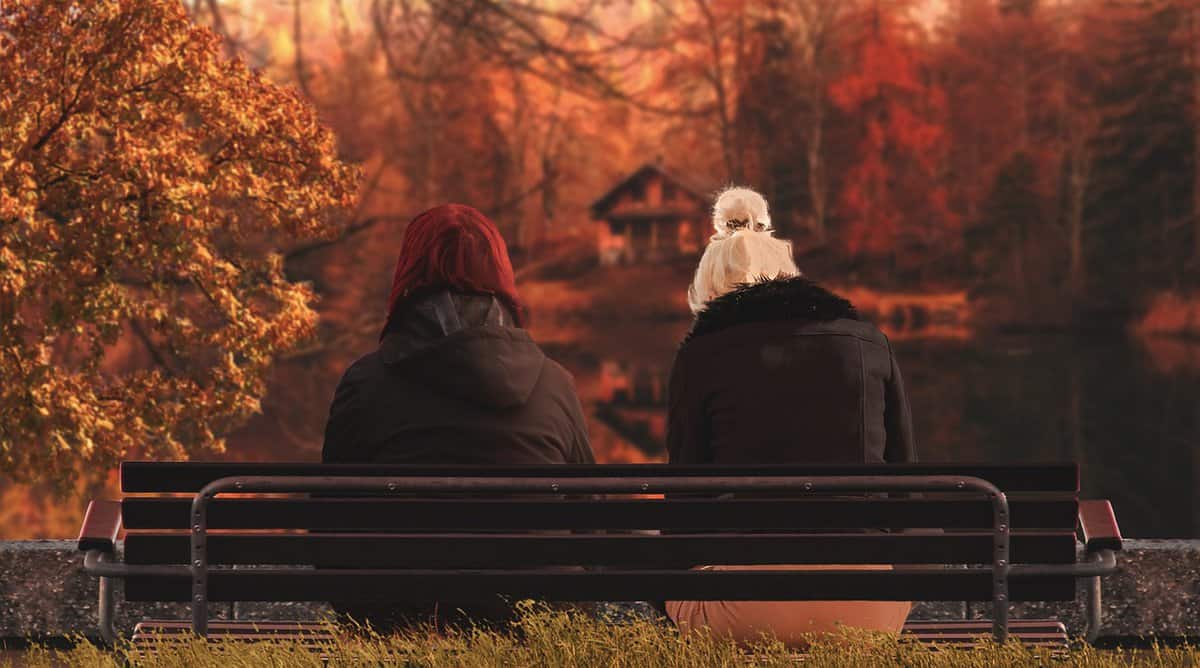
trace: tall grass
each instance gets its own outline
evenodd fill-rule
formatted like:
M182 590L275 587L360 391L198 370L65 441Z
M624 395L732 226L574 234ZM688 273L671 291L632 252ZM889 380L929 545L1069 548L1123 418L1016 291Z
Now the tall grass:
M69 650L32 649L20 659L23 666L145 666L186 667L399 665L421 667L570 666L620 668L703 666L820 666L858 668L901 665L918 667L1075 666L1084 668L1118 666L1200 666L1200 650L1192 648L1157 648L1119 652L1103 651L1084 646L1065 653L1027 649L1013 642L1003 646L987 645L973 649L936 649L886 636L850 632L815 642L808 652L799 654L766 637L752 647L740 647L731 642L699 633L683 638L673 628L647 621L605 621L577 612L567 612L529 606L511 631L466 630L443 636L423 631L388 636L334 628L334 640L308 645L294 641L162 641L150 647L107 649L84 642Z

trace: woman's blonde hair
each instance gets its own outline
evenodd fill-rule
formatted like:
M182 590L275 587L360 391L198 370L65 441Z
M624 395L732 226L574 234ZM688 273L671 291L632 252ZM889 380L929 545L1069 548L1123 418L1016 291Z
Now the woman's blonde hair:
M708 302L742 285L780 277L801 275L793 259L790 242L774 238L767 203L760 194L747 188L731 187L720 193L713 208L713 224L716 232L711 238L703 254L688 293L689 306L694 314L702 311Z

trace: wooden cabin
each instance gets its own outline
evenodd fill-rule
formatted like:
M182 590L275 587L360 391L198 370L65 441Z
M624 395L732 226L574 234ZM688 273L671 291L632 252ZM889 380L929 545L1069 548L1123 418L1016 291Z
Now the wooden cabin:
M597 224L599 256L602 264L609 265L654 262L698 254L711 231L709 219L711 202L704 190L665 170L661 163L653 162L642 166L593 203L591 209L593 221Z

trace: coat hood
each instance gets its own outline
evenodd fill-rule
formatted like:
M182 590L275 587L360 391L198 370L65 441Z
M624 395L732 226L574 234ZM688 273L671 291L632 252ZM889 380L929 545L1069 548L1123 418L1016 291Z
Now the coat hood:
M743 286L708 302L704 309L697 314L694 324L684 341L742 324L786 320L799 320L822 322L842 319L859 320L859 313L849 301L825 289L806 278L800 276L767 280Z
M443 290L413 301L392 319L384 333L380 346L383 363L413 375L438 392L477 404L495 408L511 408L523 405L528 401L542 373L547 358L524 330L515 327L513 315L494 296L461 294Z

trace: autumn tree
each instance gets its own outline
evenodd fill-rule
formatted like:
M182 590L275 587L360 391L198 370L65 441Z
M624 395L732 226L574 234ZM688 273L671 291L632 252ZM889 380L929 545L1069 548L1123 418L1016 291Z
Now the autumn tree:
M829 86L849 60L843 46L846 29L850 26L848 4L839 0L791 0L773 5L753 26L757 37L753 42L746 75L739 87L738 126L756 160L747 169L747 176L766 191L783 232L794 239L804 233L815 246L825 244L829 231L831 178L841 159L851 152L830 137L839 121L829 95Z
M998 171L1017 152L1025 152L1036 160L1039 169L1052 174L1057 160L1060 98L1063 69L1057 42L1068 41L1064 34L1056 40L1068 26L1054 24L1055 18L1042 2L1031 0L959 0L942 20L940 40L931 47L932 68L947 100L945 127L950 137L948 157L952 207L970 224L978 220L981 203L988 197ZM1042 193L1049 201L1051 193Z
M1105 75L1094 96L1100 115L1100 127L1094 142L1095 186L1088 198L1088 214L1097 230L1095 242L1088 249L1089 273L1105 302L1123 307L1148 290L1177 284L1184 264L1191 256L1197 166L1194 162L1197 140L1195 80L1191 65L1194 51L1187 3L1183 0L1151 0L1140 3L1106 2L1089 27L1102 38L1099 60Z
M854 42L854 67L831 84L830 96L840 111L857 119L859 130L858 162L843 173L838 205L845 222L845 244L851 255L884 259L894 266L901 255L924 265L938 257L929 252L951 254L959 245L958 218L949 208L948 193L941 175L947 138L942 120L946 104L944 92L924 77L922 57L903 12L875 3L861 11L861 34Z
M973 283L1007 291L1022 311L1018 317L1031 317L1029 285L1037 284L1037 298L1076 296L1083 289L1085 229L1083 203L1091 184L1092 141L1097 125L1090 100L1095 77L1087 39L1081 34L1080 8L1036 0L965 0L957 4L942 26L943 41L934 48L934 68L947 94L951 206L963 217L977 270ZM1054 268L1069 264L1066 286L1061 285ZM981 257L989 257L1000 266L980 272ZM1042 309L1047 313L1071 311L1060 303L1056 309Z
M1021 296L1028 296L1031 286L1027 257L1028 247L1037 241L1038 232L1044 232L1043 200L1037 188L1037 164L1029 153L1017 152L998 171L990 193L983 205L979 225L972 230L969 246L976 263L976 274L980 280L1009 288Z
M828 130L831 102L829 98L829 86L842 64L842 59L838 49L845 23L846 3L833 0L794 0L788 7L793 10L785 14L785 23L793 37L792 43L797 52L798 75L797 79L799 96L802 101L803 134L805 147L806 191L809 207L806 226L819 243L827 238L830 213L830 169Z
M1186 29L1184 33L1185 59L1190 76L1191 90L1190 106L1193 128L1200 128L1200 2L1192 0L1183 9L1186 13ZM1200 276L1200 131L1194 130L1193 137L1192 178L1192 223L1191 227L1192 243L1192 254L1189 262L1193 275Z
M317 336L275 364L262 412L228 437L229 451L291 458L317 456L331 387L358 354L376 345L397 250L407 221L424 208L447 201L471 202L493 218L502 229L518 267L526 266L541 239L586 228L588 203L620 172L631 139L614 128L626 108L627 91L610 88L614 68L621 67L628 28L597 25L613 11L591 0L482 2L382 0L292 0L288 2L189 0L193 20L220 30L246 59L274 81L298 86L336 134L340 152L364 168L360 195L339 236L289 246L284 255L286 276L308 282L320 297Z
M339 212L354 201L357 171L337 159L333 137L294 91L272 85L237 61L224 60L217 36L191 23L177 0L19 0L7 3L0 22L12 41L0 63L0 470L16 479L68 480L81 464L98 470L125 456L176 457L222 449L222 435L257 411L271 361L311 334L315 320L309 288L286 280L277 246L336 233Z
M819 208L808 188L813 172L811 163L797 158L815 151L817 156L824 158L824 151L810 140L814 138L805 131L814 128L801 85L801 74L793 36L782 21L767 19L754 27L761 36L751 53L746 78L739 84L736 122L743 145L735 147L745 162L745 178L766 196L771 205L773 223L784 237L798 242L799 233L809 231L804 223L807 213Z
M1058 182L1058 200L1060 204L1062 225L1066 240L1068 260L1067 288L1069 296L1080 299L1087 289L1088 266L1086 249L1094 233L1094 225L1086 216L1086 205L1093 187L1096 142L1101 125L1101 115L1095 100L1104 72L1097 61L1095 45L1085 38L1085 11L1072 14L1062 13L1055 94L1058 113L1057 151L1061 157Z
M707 153L719 157L718 169L723 181L742 182L746 176L746 165L744 124L738 123L739 93L749 73L750 62L759 33L757 28L766 16L765 3L746 0L691 0L687 2L669 2L658 0L652 3L656 10L655 21L660 27L660 40L664 46L657 84L660 94L675 101L678 128L694 136L698 154Z
M639 105L616 77L637 47L624 30L608 30L599 23L600 9L590 0L550 4L539 0L422 1L372 0L350 3L294 0L285 7L265 2L235 3L191 2L194 18L234 36L253 31L230 20L236 10L255 13L276 28L240 46L278 80L296 84L336 130L341 146L364 161L365 185L359 208L347 228L356 236L382 221L398 235L404 221L424 208L448 200L471 202L500 223L515 251L562 217L562 191L568 187L572 169L571 158L584 158L586 132L601 133L585 116L597 112L601 100ZM573 202L578 216L585 205Z

